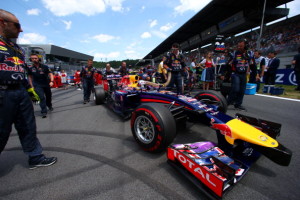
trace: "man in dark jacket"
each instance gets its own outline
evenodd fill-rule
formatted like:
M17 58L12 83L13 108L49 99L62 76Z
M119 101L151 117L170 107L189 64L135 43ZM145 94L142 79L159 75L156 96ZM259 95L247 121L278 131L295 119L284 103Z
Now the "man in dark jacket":
M293 61L292 59L292 63L294 66L294 71L296 78L297 87L294 89L299 91L300 89L300 46L298 49L298 54L294 56Z
M269 53L269 57L270 59L267 66L266 65L267 72L266 70L264 77L265 75L265 84L268 85L275 85L276 74L278 67L279 69L280 61L276 56L277 55L275 51Z

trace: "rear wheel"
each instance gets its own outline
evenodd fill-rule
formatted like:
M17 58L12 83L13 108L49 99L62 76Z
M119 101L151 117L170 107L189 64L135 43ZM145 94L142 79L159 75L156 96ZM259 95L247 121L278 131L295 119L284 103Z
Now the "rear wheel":
M174 119L171 113L168 108L160 104L145 104L140 106L132 113L131 122L131 128L133 136L137 142L142 148L142 149L146 151L155 153L164 151L170 143L174 140L176 133L176 124Z
M95 97L95 101L96 105L99 105L104 103L105 99L105 92L103 88L102 87L98 87L96 88L95 89L95 94L94 92Z
M223 95L220 93L216 91L210 90L204 90L195 95L196 100L197 99L200 100L205 103L205 104L218 106L218 110L224 113L228 112L227 111L227 102Z

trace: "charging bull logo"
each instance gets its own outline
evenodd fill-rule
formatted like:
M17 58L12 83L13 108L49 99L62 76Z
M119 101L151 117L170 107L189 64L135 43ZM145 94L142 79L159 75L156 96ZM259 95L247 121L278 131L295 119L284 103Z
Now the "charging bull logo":
M10 62L16 65L21 65L25 63L24 61L17 57L5 57L7 58L3 61L8 62Z
M232 137L232 133L230 127L228 125L221 123L223 124L219 123L215 123L215 121L212 117L211 120L211 126L212 124L211 128L218 130L220 130L221 134L225 135L226 136Z

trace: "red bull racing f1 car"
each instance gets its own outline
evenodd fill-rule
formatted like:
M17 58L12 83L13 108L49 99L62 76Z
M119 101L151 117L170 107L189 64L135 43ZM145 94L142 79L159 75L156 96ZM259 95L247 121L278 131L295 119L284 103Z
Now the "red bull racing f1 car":
M132 75L122 77L118 75L107 75L102 82L102 86L95 88L95 102L97 105L105 103L115 112L126 118L131 117L131 129L134 138L143 150L151 152L159 152L167 150L168 163L177 169L192 181L209 196L219 199L228 191L244 176L251 166L262 154L279 165L288 166L292 156L292 152L281 144L276 139L280 133L281 126L280 124L239 114L234 117L225 114L227 110L227 106L225 98L219 93L215 91L204 91L200 92L193 97L185 95L178 95L172 91L164 90L170 79L164 84L158 84L139 80L138 76ZM218 142L216 143L209 141L198 142L187 144L171 144L176 136L177 126L185 125L186 121L196 123L201 123L210 127L216 131Z

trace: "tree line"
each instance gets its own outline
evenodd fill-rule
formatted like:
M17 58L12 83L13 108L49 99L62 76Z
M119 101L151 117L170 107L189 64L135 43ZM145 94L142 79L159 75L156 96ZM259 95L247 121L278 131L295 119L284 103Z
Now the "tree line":
M126 62L128 68L131 64L132 67L130 68L134 69L139 68L135 66L136 64L139 60L139 59L134 60L126 59L128 60L119 61L115 61L115 60L107 62L99 61L94 61L93 66L97 68L105 68L106 64L108 63L110 64L112 68L117 69L120 67L122 62Z

